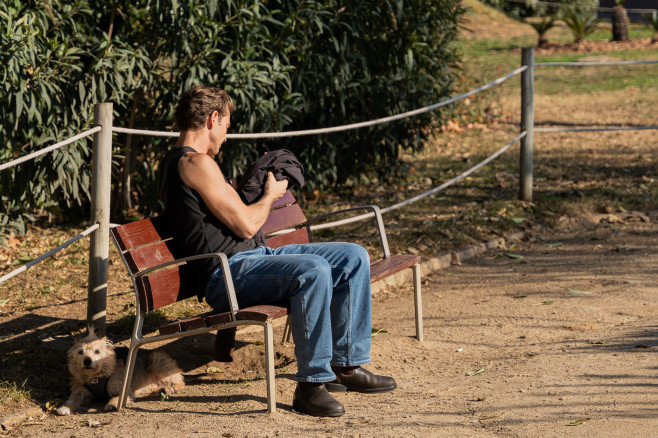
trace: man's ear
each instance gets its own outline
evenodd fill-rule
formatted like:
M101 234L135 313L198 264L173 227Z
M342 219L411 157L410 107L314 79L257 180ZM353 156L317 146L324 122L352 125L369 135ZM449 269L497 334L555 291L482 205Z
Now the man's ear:
M207 127L210 131L213 128L215 123L218 123L219 115L218 111L214 111L208 116L207 123Z

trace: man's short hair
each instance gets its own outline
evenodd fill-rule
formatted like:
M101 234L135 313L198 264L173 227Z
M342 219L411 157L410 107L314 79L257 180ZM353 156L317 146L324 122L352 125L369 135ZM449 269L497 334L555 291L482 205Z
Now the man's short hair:
M183 93L178 102L175 109L174 116L175 121L180 131L195 130L202 128L213 111L218 111L221 118L233 111L234 107L231 97L223 90L213 87L197 85Z

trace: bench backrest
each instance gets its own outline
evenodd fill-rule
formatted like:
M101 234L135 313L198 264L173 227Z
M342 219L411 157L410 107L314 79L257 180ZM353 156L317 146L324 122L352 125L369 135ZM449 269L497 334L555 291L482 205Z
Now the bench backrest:
M141 311L150 311L196 295L197 291L186 290L181 283L179 267L174 266L135 278L138 273L163 263L171 262L177 259L172 243L171 234L167 228L163 217L154 217L115 227L110 231L115 243L122 255L124 262L134 279ZM274 203L263 229L264 236L286 229L299 227L306 219L293 194L288 190L283 197ZM289 233L267 238L267 246L276 247L291 243L309 243L309 238L305 226Z

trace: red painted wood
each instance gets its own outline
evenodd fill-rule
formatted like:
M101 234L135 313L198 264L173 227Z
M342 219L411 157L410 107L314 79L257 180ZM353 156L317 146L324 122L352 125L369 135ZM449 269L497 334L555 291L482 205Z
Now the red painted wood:
M400 255L394 255L384 259L376 259L371 261L371 282L377 281L401 271L404 269L409 268L418 263L420 264L421 256L412 254L404 254Z
M231 315L228 311L224 313L217 314L206 316L205 318L207 326L210 327L217 325L226 323L231 322Z
M169 237L162 217L153 217L123 225L116 227L111 230L116 239L118 244L122 251L129 250L136 247L150 243L159 241Z
M271 211L262 229L265 236L277 231L288 228L293 228L307 220L299 205L294 204L292 205Z
M289 244L299 244L308 243L309 241L307 230L306 228L302 228L292 232L268 238L266 241L267 246L273 248L277 248Z
M288 190L287 190L282 198L281 198L273 203L271 209L272 210L280 208L280 207L296 203L296 200L293 194Z
M206 326L204 318L200 316L197 317L175 321L160 327L158 332L162 335L183 332L190 329L204 327Z
M155 266L159 264L174 261L175 258L171 250L171 241L161 242L140 247L124 254L127 261L133 274Z
M168 305L190 296L181 293L181 283L179 270L178 266L170 269L159 271L136 280L137 285L140 305L144 311L151 311Z
M263 321L272 320L287 315L288 312L286 308L277 306L267 305L261 305L257 306L254 306L242 309L236 312L236 316L238 320L250 320Z

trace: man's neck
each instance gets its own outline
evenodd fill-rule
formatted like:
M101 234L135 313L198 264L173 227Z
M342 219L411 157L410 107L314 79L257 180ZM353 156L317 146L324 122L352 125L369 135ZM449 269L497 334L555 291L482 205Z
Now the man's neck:
M207 154L209 149L206 136L204 134L202 129L192 131L194 130L181 131L180 135L177 141L175 146L178 147L187 146L193 148L196 152L200 153Z

